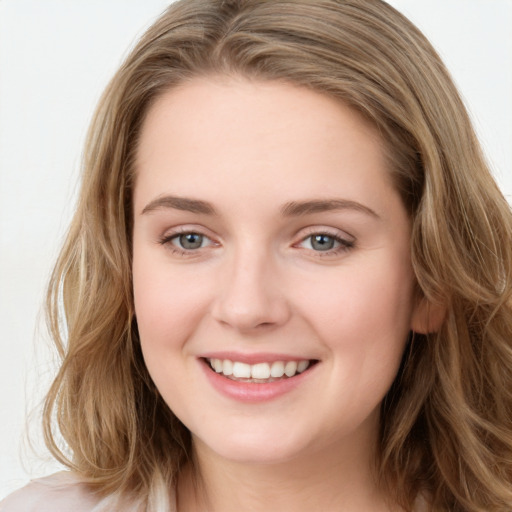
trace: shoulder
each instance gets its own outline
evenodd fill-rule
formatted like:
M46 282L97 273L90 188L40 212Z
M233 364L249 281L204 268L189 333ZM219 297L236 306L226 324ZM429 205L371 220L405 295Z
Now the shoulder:
M94 494L87 485L68 472L61 472L50 476L32 481L24 487L16 491L0 502L0 512L67 512L71 510L75 512L92 512L96 505L100 502L100 498Z

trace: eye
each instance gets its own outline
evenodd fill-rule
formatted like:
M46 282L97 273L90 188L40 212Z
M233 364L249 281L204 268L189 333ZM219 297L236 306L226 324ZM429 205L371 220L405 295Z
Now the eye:
M193 231L181 231L183 232L174 233L163 236L159 241L161 245L165 246L174 252L181 255L185 255L215 244L210 238L203 234Z
M182 249L188 250L192 250L201 248L208 245L208 238L198 233L185 233L177 235L173 237L170 242Z
M315 232L302 239L298 246L299 247L320 253L324 253L334 255L340 252L349 250L354 247L355 243L353 240L349 240L333 234L317 232Z
M326 251L331 250L338 246L339 242L332 236L324 234L317 234L309 236L304 242L311 247L310 248L316 251Z

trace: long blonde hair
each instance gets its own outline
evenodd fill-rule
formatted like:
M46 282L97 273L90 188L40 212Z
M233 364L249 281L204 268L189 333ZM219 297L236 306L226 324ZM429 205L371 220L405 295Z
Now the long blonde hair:
M161 399L144 365L134 316L131 277L132 190L135 180L133 165L141 126L149 107L161 93L191 78L211 73L234 74L262 80L278 80L303 86L341 100L375 123L387 143L391 174L412 219L411 251L419 298L446 311L440 329L430 335L411 334L398 376L382 404L380 442L375 464L380 481L403 508L410 511L419 492L428 495L432 510L469 511L510 511L512 505L512 213L491 176L463 104L444 65L428 41L405 17L381 0L181 0L172 5L145 34L114 77L103 96L91 126L85 154L81 192L69 233L51 278L47 301L48 323L63 362L45 403L44 424L46 441L54 455L105 494L133 495L156 511L155 498L163 482L174 483L184 462L190 457L190 434Z

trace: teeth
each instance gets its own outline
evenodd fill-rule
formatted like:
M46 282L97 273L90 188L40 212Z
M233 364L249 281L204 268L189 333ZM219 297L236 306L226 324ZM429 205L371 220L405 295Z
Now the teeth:
M237 378L250 378L251 376L251 365L240 362L234 362L233 365L233 376Z
M208 361L213 370L226 376L231 376L235 378L248 379L267 380L271 378L293 377L298 373L303 373L310 365L310 360L288 361L287 362L279 361L271 363L264 362L251 365L241 362L228 360L214 359L209 359Z
M297 363L293 361L290 361L286 363L285 368L285 374L289 377L290 377L294 376L297 371Z
M255 379L268 379L270 376L270 365L267 363L260 363L258 364L252 365L251 370L251 377Z
M284 363L280 361L277 361L272 364L270 373L272 377L277 378L283 377L285 369Z
M222 373L227 376L229 376L233 374L233 362L229 360L224 360L223 363L222 369Z
M301 373L306 370L309 365L309 361L300 361L297 365L297 372Z

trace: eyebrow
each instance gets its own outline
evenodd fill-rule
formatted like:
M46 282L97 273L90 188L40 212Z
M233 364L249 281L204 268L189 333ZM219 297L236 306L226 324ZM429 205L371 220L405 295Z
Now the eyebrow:
M337 210L351 210L363 213L379 219L379 215L372 209L358 202L344 199L332 199L322 200L314 199L316 200L298 201L287 202L281 209L281 215L288 217L299 216ZM182 197L166 195L157 198L146 205L142 211L142 215L163 208L168 208L200 214L211 215L217 215L216 211L212 204L205 201Z
M355 201L340 199L329 199L327 200L311 200L298 202L294 201L285 204L281 210L281 213L285 216L298 216L336 210L352 210L366 214L378 219L380 218L376 212L370 208L362 204Z
M216 214L214 207L209 202L193 199L174 196L161 196L147 204L142 211L142 215L160 209L165 208L169 208L201 214L212 215Z

